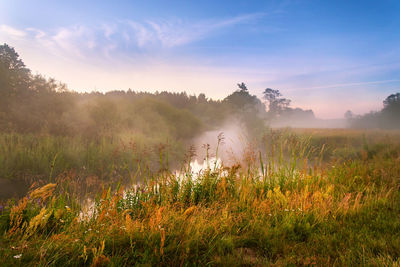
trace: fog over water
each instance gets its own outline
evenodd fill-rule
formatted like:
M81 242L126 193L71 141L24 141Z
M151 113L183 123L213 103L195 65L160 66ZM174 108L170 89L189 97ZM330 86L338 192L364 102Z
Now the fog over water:
M272 121L270 126L273 128L283 128L287 127L296 128L347 128L348 126L348 122L344 119L321 119L317 118L301 119L287 119L283 118L285 119L277 119L273 121Z
M208 151L208 156L210 163L214 164L216 156L226 167L232 165L241 161L241 158L249 144L249 136L245 127L242 126L241 122L233 118L231 120L227 120L222 126L214 130L204 132L201 136L197 137L193 140L193 144L196 156L192 163L192 169L198 169L201 167L207 167L207 149Z

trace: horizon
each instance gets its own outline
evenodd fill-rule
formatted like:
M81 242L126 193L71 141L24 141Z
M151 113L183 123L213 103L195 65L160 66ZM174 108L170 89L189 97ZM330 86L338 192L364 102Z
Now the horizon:
M317 118L328 119L343 118L343 114L350 109L357 115L382 108L382 102L388 95L400 91L400 1L340 1L333 3L314 1L238 1L234 3L223 1L216 3L209 1L190 3L182 1L162 2L120 1L118 5L100 1L57 3L50 1L40 1L33 3L7 0L0 3L0 41L15 48L24 62L33 72L54 78L66 84L70 90L79 92L123 90L185 92L190 95L203 93L211 99L222 99L234 91L238 82L245 82L248 86L250 93L259 96L266 87L280 90L284 97L292 100L292 106L313 110Z

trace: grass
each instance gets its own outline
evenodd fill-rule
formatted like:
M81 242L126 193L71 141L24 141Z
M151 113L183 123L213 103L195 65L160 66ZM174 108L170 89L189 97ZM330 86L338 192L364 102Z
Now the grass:
M133 188L105 187L97 194L92 215L83 219L80 212L84 209L65 181L65 175L42 187L35 188L25 197L18 201L10 202L3 207L0 223L2 234L0 241L0 254L5 266L58 266L62 265L123 266L139 265L180 266L206 265L263 266L308 266L312 265L325 266L343 265L398 266L400 261L400 135L395 132L382 133L359 131L347 135L345 131L325 130L314 134L298 131L271 131L264 139L265 147L249 150L240 164L230 167L218 165L195 175L186 165L177 173L164 168L157 172L143 172L144 181ZM51 162L53 157L48 157L46 161Z
M114 137L90 139L78 137L63 137L47 135L15 134L0 134L0 180L8 181L7 185L13 189L10 190L23 191L16 196L20 197L24 190L13 187L11 183L20 182L30 185L34 183L43 184L66 178L71 178L75 181L79 181L87 187L92 187L94 183L107 182L111 183L131 181L139 165L144 169L152 172L160 169L159 154L163 154L165 158L171 157L176 161L163 162L164 168L169 164L173 166L183 159L184 150L182 143L171 141L166 137L151 138L140 134L131 135L123 134Z

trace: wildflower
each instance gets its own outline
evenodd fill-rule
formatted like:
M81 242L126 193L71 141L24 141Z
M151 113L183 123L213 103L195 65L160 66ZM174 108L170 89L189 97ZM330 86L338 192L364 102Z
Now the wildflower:
M195 208L195 206L193 206L188 208L187 208L183 214L184 216L188 216L192 214L194 212Z
M285 212L288 212L290 210L286 209L285 208Z
M21 258L22 256L22 254L20 254L12 256L17 259Z
M56 184L48 184L44 186L35 190L30 194L30 198L34 199L38 199L39 205L42 199L42 201L44 201L52 195L56 187Z

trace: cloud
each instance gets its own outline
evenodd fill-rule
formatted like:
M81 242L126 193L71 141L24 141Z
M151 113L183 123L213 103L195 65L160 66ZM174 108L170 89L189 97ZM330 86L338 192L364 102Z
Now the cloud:
M125 39L129 42L133 39L135 41L138 47L143 47L148 44L156 41L156 37L153 31L152 31L147 27L143 24L132 21L127 21L127 23L131 28L132 32L126 32L126 30L123 34Z
M307 90L326 89L333 88L350 87L355 86L370 85L383 84L387 83L400 82L400 80L396 79L391 79L389 80L370 81L362 82L355 82L345 83L335 84L331 84L320 86L308 87L300 88L296 88L296 90Z
M103 23L99 26L89 27L85 25L74 25L48 30L33 28L19 29L6 25L0 25L0 36L3 39L18 39L25 45L30 45L39 44L55 55L68 58L75 57L82 60L87 57L103 57L108 60L114 51L127 50L132 57L161 49L170 49L187 45L194 42L204 39L222 29L227 29L236 25L260 18L264 14L258 13L255 14L249 14L223 19L212 19L193 21L185 21L178 19L151 20L143 21L122 20Z
M167 47L173 47L185 45L205 38L219 30L237 25L246 22L257 19L265 15L262 13L256 13L252 14L248 14L222 20L205 20L194 23L187 23L181 20L162 22L148 21L147 23L152 27L141 26L140 31L146 31L147 40L155 39L161 42L162 46Z
M181 56L177 49L207 38L223 30L229 30L237 25L250 22L264 16L258 13L220 19L208 19L193 21L177 19L164 19L140 21L123 20L117 20L89 27L88 25L71 25L57 28L43 29L30 27L25 29L18 29L5 25L0 28L0 39L15 47L29 68L67 83L73 90L86 91L96 88L100 90L125 89L131 88L139 90L143 89L166 90L185 90L191 93L203 92L212 97L219 98L226 96L230 91L235 89L235 80L231 72L217 66L206 65L199 59L192 61ZM15 35L20 36L18 40L11 37Z
M34 38L36 39L40 39L46 36L46 33L44 31L34 28L27 28L26 30L30 32L35 34Z
M106 39L110 40L112 35L116 32L116 28L115 24L103 24L101 27L104 32L104 37L105 35Z
M391 79L400 69L397 53L390 53L381 57L374 55L365 59L340 55L321 54L317 56L307 54L299 47L270 51L263 46L253 50L245 47L230 47L230 44L225 44L228 49L219 48L220 54L211 56L206 54L187 56L181 49L228 31L232 32L245 24L247 32L253 29L258 33L265 26L255 22L267 15L262 13L253 13L222 19L184 20L176 18L172 19L157 19L141 21L125 20L117 20L101 23L95 26L81 25L68 25L63 27L46 29L30 28L21 29L6 25L0 25L0 39L16 48L24 62L33 70L56 78L69 84L72 89L80 91L126 89L130 88L138 90L171 90L195 93L203 92L214 98L223 98L234 90L237 82L246 82L253 94L259 94L267 87L278 89L297 106L313 109L318 116L322 115L326 117L341 116L347 107L331 103L347 104L348 93L358 92L359 97L363 97L363 105L353 111L361 113L382 104L376 99L383 99L387 94L398 91L399 80Z
M0 26L0 33L5 34L11 37L15 38L19 38L24 37L26 36L26 32L12 27L7 25L3 25L5 24L1 25Z

